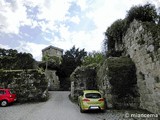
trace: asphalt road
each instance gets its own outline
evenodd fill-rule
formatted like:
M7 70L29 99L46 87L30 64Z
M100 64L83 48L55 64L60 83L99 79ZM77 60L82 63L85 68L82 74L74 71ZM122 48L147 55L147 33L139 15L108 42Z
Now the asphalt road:
M68 97L69 93L70 92L58 92L52 91L54 92L50 92L50 98L47 102L20 104L14 104L7 107L0 107L0 120L129 120L126 118L124 116L124 112L110 111L109 110L104 113L98 112L94 112L80 113L78 105L75 104L70 101ZM130 120L132 120L133 119L128 119Z

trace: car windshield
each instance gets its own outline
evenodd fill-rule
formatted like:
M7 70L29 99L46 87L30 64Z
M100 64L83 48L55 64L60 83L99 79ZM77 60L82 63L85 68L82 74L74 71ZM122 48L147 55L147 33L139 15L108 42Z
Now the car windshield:
M84 96L87 98L96 98L94 99L98 98L101 98L101 95L98 93L88 93Z
M5 91L1 90L0 89L0 94L5 94Z

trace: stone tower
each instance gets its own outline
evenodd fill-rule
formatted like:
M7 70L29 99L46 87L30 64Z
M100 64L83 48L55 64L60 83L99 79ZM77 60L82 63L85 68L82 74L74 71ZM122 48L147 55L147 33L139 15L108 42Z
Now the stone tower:
M49 46L45 48L42 50L42 57L48 56L46 57L51 58L52 58L56 60L57 61L57 60L60 61L55 63L57 64L60 64L61 62L61 58L63 54L63 49L58 48L53 46ZM60 88L60 82L58 76L56 74L56 70L51 70L47 69L47 66L45 72L45 73L48 80L48 89L51 90L59 90ZM47 60L46 63L48 62ZM47 63L46 66L48 65Z

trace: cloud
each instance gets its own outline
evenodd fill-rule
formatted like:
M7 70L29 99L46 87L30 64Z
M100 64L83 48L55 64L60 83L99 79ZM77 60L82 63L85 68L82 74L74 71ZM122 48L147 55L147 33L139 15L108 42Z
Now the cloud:
M87 1L85 0L78 0L76 1L77 5L79 5L82 11L86 10L88 6L87 3Z
M0 44L0 48L6 49L10 49L11 48L7 45Z
M49 29L53 30L53 27L50 26L54 26L56 21L61 22L59 21L63 21L67 18L65 18L66 14L68 14L68 8L69 10L71 0L29 0L16 0L8 2L4 1L6 0L1 0L0 3L1 8L0 13L0 32L11 33L15 34L19 34L20 27L23 26L30 26L33 28L37 26L39 26L41 27L43 31L47 29ZM38 10L35 13L33 12L34 15L30 15L30 14L26 12L30 12L34 9ZM75 18L72 19L77 22L77 17Z
M5 2L5 0L1 0L0 3L1 8L0 13L0 32L8 33L12 33L17 34L19 33L19 30L20 26L29 25L31 25L31 21L27 18L27 15L26 8L21 1L21 0L17 1L19 0L9 2Z
M41 44L37 44L32 42L28 42L20 41L20 46L13 48L15 49L19 51L19 52L23 52L32 53L33 57L37 60L40 61L42 57L42 48L43 50L46 46L47 48L47 45Z
M99 51L100 51L101 47L101 44L100 43L103 39L104 38L103 33L99 32L99 30L98 29L90 31L72 31L74 32L69 31L68 26L62 25L61 27L60 25L59 31L60 35L60 39L59 37L54 37L52 41L51 40L51 44L59 47L65 49L63 50L68 50L74 45L79 48L82 49L86 48L85 49L86 51L90 51L90 52L94 50Z
M78 16L74 16L72 17L71 17L70 21L75 22L73 23L79 24L80 22L80 20Z
M131 6L141 4L145 4L147 1L156 5L156 7L160 6L159 0L110 0L112 1L106 0L0 0L0 43L0 47L16 49L23 52L28 52L32 54L37 60L41 60L41 50L47 46L51 45L62 48L62 49L66 50L70 49L73 45L82 49L85 48L85 50L90 51L97 50L97 51L101 50L101 45L104 38L104 34L103 34L106 30L115 20L124 18L127 12ZM12 44L14 40L14 45Z

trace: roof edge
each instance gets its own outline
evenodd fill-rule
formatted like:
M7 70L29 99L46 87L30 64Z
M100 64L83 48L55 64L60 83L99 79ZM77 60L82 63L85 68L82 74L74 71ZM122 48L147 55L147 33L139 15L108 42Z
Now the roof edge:
M56 47L53 46L51 45L47 47L43 49L42 48L42 52L50 48L56 49L63 52L63 49Z

